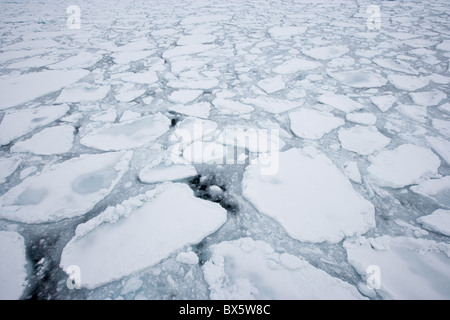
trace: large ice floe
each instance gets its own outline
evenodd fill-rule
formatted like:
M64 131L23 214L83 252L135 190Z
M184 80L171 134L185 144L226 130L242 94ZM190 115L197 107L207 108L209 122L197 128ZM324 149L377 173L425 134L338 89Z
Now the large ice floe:
M399 188L413 184L419 183L436 174L441 163L438 157L429 149L410 144L404 144L393 150L382 151L371 159L371 164L368 169L370 175L378 185L395 188Z
M243 194L259 211L276 219L285 229L290 236L301 241L316 242L339 242L346 236L365 233L371 228L375 227L374 208L372 204L355 191L348 180L327 157L316 150L312 149L301 150L297 149L291 149L279 154L279 172L272 176L261 176L258 164L247 167L242 181Z
M61 268L66 269L72 265L78 265L83 272L83 280L81 285L87 288L94 288L98 286L121 278L154 265L164 259L177 250L189 245L197 243L223 225L227 218L226 210L216 204L194 197L193 192L188 186L181 184L166 184L140 196L127 200L115 207L110 207L95 218L77 227L75 236L64 248L61 259Z

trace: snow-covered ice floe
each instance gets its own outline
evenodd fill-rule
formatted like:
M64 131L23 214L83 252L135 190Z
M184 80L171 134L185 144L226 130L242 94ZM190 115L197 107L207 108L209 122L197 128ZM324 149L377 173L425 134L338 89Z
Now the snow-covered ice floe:
M78 265L83 272L81 286L91 289L155 265L176 251L186 246L198 243L204 238L219 229L225 222L227 218L227 212L218 204L196 198L190 188L183 184L169 184L160 185L155 189L137 197L129 199L114 207L110 207L93 219L77 227L75 236L65 247L62 254L60 266L65 270L72 265Z
M39 174L27 178L22 182L9 190L0 197L0 218L27 223L45 223L80 216L92 209L97 203L108 195L123 176L127 170L133 153L130 151L125 153L121 152L85 155L65 161L47 168Z
M0 255L1 259L0 266L0 300L8 300L19 299L22 295L27 285L26 252L24 238L19 233L10 231L0 231Z
M344 241L344 247L347 252L349 263L365 278L370 281L369 277L374 276L368 271L370 266L376 266L380 269L379 289L375 289L383 298L390 299L443 299L448 300L450 296L450 245L446 243L414 238L381 236L377 238L359 238Z
M371 159L371 164L368 169L370 175L378 185L395 188L401 188L412 184L416 184L422 182L431 176L436 175L441 162L437 156L429 149L410 144L404 144L393 150L382 151Z
M66 86L75 82L88 75L89 71L82 69L77 69L75 70L51 70L29 73L12 77L0 77L0 95L2 99L0 103L0 109L5 109L13 107L32 100L47 94L60 90Z
M279 153L279 170L277 174L269 176L262 176L258 164L247 166L242 183L243 195L260 211L277 220L285 229L290 236L301 241L312 242L340 242L344 237L364 233L375 226L373 205L354 190L350 182L332 162L327 157L316 150L309 148L305 150L293 149Z
M153 115L117 124L107 124L86 134L85 136L81 138L80 143L86 146L101 150L108 151L131 149L142 146L156 139L168 131L170 126L170 119L161 114Z
M4 145L8 144L15 139L33 131L38 128L49 124L65 115L69 109L68 105L64 105L47 106L43 106L35 108L23 109L16 111L9 111L5 114L1 123L0 124L0 144Z
M204 276L209 286L211 299L228 300L281 300L316 299L364 299L355 287L337 278L331 276L322 270L316 268L300 257L287 253L277 253L268 243L250 238L242 238L237 240L218 243L210 247L211 257L203 266Z

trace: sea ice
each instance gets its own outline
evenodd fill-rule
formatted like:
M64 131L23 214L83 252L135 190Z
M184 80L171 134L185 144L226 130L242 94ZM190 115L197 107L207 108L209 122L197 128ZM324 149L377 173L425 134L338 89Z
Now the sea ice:
M170 124L170 119L159 113L145 117L120 123L106 124L99 128L87 133L81 138L80 143L83 145L105 151L131 149L143 146L149 142L154 141L169 130Z
M70 265L78 265L82 271L82 286L91 289L132 274L154 265L166 258L176 251L186 246L198 243L205 237L216 231L226 222L227 212L218 204L196 198L190 188L183 184L164 184L144 194L128 200L114 207L108 207L104 212L84 224L79 225L76 230L75 237L67 244L62 253L60 265L65 271Z
M412 191L423 196L433 198L439 203L444 206L450 207L450 176L446 176L438 179L433 179L427 180L415 186L413 186L409 189Z
M427 78L423 77L410 76L406 75L390 74L392 75L388 75L388 80L398 89L408 91L415 91L424 87L428 85L429 81Z
M327 60L340 57L341 56L349 51L348 47L344 46L338 46L336 45L334 46L315 47L311 49L303 50L304 54L311 57L315 59L323 60Z
M450 165L450 142L439 137L428 136L427 135L426 140L433 150L443 158L446 163Z
M212 101L212 103L218 110L220 114L237 115L250 113L254 111L254 107L239 102L227 99L217 98Z
M410 144L403 144L393 150L387 150L381 152L369 160L373 163L368 167L368 172L378 185L395 188L401 188L413 184L419 183L436 174L441 164L439 158L429 149Z
M346 113L352 112L363 108L365 107L361 104L348 97L343 95L338 95L329 93L319 96L317 100L322 103L333 107Z
M380 150L387 146L391 140L379 132L375 126L362 126L358 125L350 128L341 128L338 133L339 139L343 148L357 153L361 155L368 155Z
M205 119L209 117L210 112L211 108L211 104L208 102L200 102L195 104L187 105L172 105L168 107L168 110L194 117L203 118Z
M445 235L450 237L450 210L438 209L431 214L426 216L419 217L417 220L425 229Z
M177 90L179 91L174 91L168 98L171 102L182 104L186 104L193 101L203 94L203 90Z
M173 181L188 178L197 175L197 172L194 166L190 165L180 165L164 166L154 167L153 165L149 165L141 170L139 174L139 178L141 182L146 183L153 183L169 181Z
M0 125L0 145L6 145L15 139L33 131L38 128L46 125L60 118L66 114L69 109L68 105L62 104L63 105L45 106L14 111L7 111Z
M381 96L374 96L370 97L371 102L377 106L380 111L385 112L389 110L393 105L396 101L396 97L392 95L385 95Z
M11 152L29 152L34 154L43 155L62 154L68 152L72 148L74 137L74 127L70 125L62 125L46 128L34 135L29 139L24 141L20 141L14 144L11 148Z
M280 75L272 78L266 78L258 82L257 85L267 93L271 94L281 90L285 88L285 83Z
M0 106L0 110L10 108L35 99L42 96L59 90L75 82L88 75L90 72L83 69L78 69L74 70L49 70L38 72L32 72L21 75L0 77L0 95L1 99Z
M321 139L324 135L337 128L345 124L345 122L342 118L334 117L331 113L310 109L303 108L298 111L296 111L289 113L290 125L291 129L298 137L306 139Z
M376 238L363 238L346 240L344 244L349 262L363 278L374 277L368 271L369 266L376 266L380 268L380 282L381 288L376 290L384 299L413 299L443 299L448 300L450 296L450 260L449 256L450 246L445 243L440 243L429 240L401 237L395 238L387 236Z
M0 231L0 255L1 259L0 268L0 300L13 300L20 299L27 285L26 255L26 251L24 239L19 233L10 231Z
M336 243L340 241L346 236L364 233L375 226L373 205L354 190L350 182L328 158L314 149L309 149L302 151L298 149L292 149L279 153L279 169L277 174L264 176L260 174L259 164L252 164L247 167L243 177L242 186L243 194L259 211L276 219L286 230L289 235L297 240L309 242L322 242L326 241Z
M352 113L346 114L346 120L355 123L357 123L365 125L375 125L377 118L374 114L360 112L362 113Z
M355 287L344 281L333 277L322 270L316 268L300 257L287 253L277 253L268 243L258 240L256 241L250 238L242 238L237 240L218 243L211 246L211 257L203 266L204 277L209 286L211 299L228 300L277 300L306 299L364 299Z
M447 98L447 94L441 91L437 90L432 90L434 91L422 92L414 92L410 94L411 97L414 103L425 107L438 105L441 101Z
M132 155L131 151L124 154L123 152L83 155L77 158L73 158L64 162L50 166L39 174L27 178L18 185L10 189L0 197L0 218L27 223L46 223L83 215L90 210L101 200L109 194L128 169L128 165Z
M321 63L315 61L297 58L293 58L285 62L273 69L273 72L280 74L286 74L295 73L301 71L306 71L315 69L321 66Z
M276 114L281 113L299 107L303 105L303 101L295 101L295 102L287 100L273 98L265 96L262 96L254 98L246 98L241 101L251 104L260 108L268 112Z
M22 161L18 158L14 157L9 157L11 158L0 158L0 183L4 183L9 176L18 168Z
M328 72L329 75L339 81L351 87L360 88L374 88L381 87L387 84L387 80L382 76L380 74L369 71L363 70L359 70L357 71L331 72Z
M107 95L110 90L110 85L102 86L95 86L91 84L81 83L65 88L61 93L55 103L83 102L98 101L104 99Z
M407 117L411 119L420 123L425 123L427 120L427 110L426 108L422 106L412 105L400 105L395 108L398 112Z

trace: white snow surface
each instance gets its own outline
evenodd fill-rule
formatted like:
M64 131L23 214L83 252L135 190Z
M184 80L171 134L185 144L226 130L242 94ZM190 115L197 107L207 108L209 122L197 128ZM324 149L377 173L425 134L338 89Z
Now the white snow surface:
M75 82L88 75L89 71L82 69L77 69L75 70L50 70L38 72L34 72L21 75L5 77L5 76L0 77L0 97L2 97L0 103L0 110L17 106L26 102L31 101L42 96L59 90Z
M298 137L306 139L321 139L324 135L337 128L343 125L345 122L342 118L334 117L331 113L310 109L303 108L298 111L291 112L289 115L290 121L290 125L291 129Z
M343 245L347 252L349 262L362 277L369 277L367 271L369 266L374 265L379 267L381 272L381 289L376 290L384 299L398 299L402 300L409 299L417 300L428 299L443 299L448 300L450 296L450 247L447 243L441 242L437 243L430 240L401 237L395 237L384 236L377 238L359 238L346 240Z
M420 217L416 220L426 229L435 232L443 234L443 235L450 236L450 210L438 209L432 213L432 214Z
M349 181L326 156L313 149L302 150L298 149L292 149L280 153L278 174L271 176L260 176L258 164L248 166L245 171L242 186L244 196L261 212L266 214L275 219L284 227L290 236L301 241L312 242L321 242L326 241L334 243L338 242L346 236L364 233L375 226L373 205L354 190Z
M169 130L170 124L170 119L159 113L157 114L116 124L106 124L101 127L90 132L81 138L80 143L86 146L106 151L112 151L130 149L142 146L156 139Z
M1 123L0 124L0 144L4 145L8 144L15 139L24 135L36 129L46 125L60 118L68 112L69 106L62 104L64 105L46 106L30 109L23 109L16 111L9 111L5 114Z
M82 215L89 211L101 200L109 194L128 169L129 162L132 156L132 151L126 153L122 152L87 155L83 155L49 167L39 174L27 178L21 183L10 189L0 197L0 218L27 223L43 223L57 221Z
M343 148L357 153L361 155L368 155L380 150L384 148L389 144L391 140L379 132L375 126L362 126L358 125L350 128L341 128L338 133L339 139Z
M18 158L14 157L9 157L11 158L0 158L0 183L4 183L9 176L17 169L22 161Z
M0 231L0 255L1 259L0 268L0 300L16 300L21 297L27 285L26 254L25 250L26 250L24 239L19 233L10 231Z
M437 156L429 149L410 144L403 144L393 150L382 151L371 159L372 164L368 167L368 172L378 185L395 188L401 188L413 184L419 183L436 174L441 162Z
M139 175L139 179L144 183L154 183L168 181L178 180L188 178L197 175L197 172L194 166L188 165L174 165L170 166L154 167L152 166L146 167L140 171Z
M166 184L135 198L127 200L115 207L110 207L98 216L87 222L78 226L74 237L65 247L62 254L60 267L65 270L72 265L78 265L83 272L82 286L91 289L142 270L156 264L178 250L186 246L198 243L205 237L219 229L225 222L227 218L226 210L217 204L195 198L189 187L183 184Z
M344 112L347 113L359 110L364 108L364 106L356 101L344 95L329 94L325 94L318 97L318 101L324 104L326 104Z
M441 178L435 179L430 179L410 188L414 192L423 196L429 197L435 200L442 205L450 207L450 176L446 176Z
M361 299L365 298L353 286L314 267L302 258L288 253L277 253L268 243L258 240L256 241L250 238L242 238L237 240L222 242L211 246L212 256L203 267L205 278L209 286L211 299L226 300L288 300L311 299ZM326 286L327 290L320 290Z
M14 152L29 152L35 154L44 155L61 154L69 152L72 147L74 138L74 127L70 125L63 125L46 128L44 129L27 140L18 142L12 146L11 151Z

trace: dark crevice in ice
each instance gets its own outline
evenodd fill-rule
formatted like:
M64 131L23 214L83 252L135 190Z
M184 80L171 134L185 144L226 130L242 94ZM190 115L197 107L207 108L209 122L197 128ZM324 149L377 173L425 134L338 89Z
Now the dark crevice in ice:
M218 203L231 214L236 215L239 210L239 206L236 200L231 197L227 190L226 185L222 183L217 179L215 175L198 175L188 181L188 184L193 191L196 197L213 202Z

